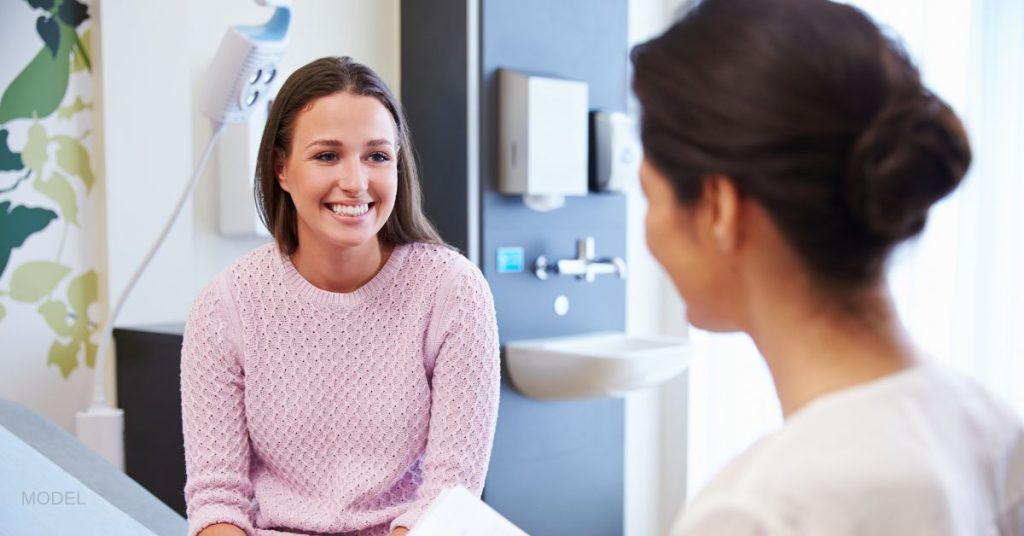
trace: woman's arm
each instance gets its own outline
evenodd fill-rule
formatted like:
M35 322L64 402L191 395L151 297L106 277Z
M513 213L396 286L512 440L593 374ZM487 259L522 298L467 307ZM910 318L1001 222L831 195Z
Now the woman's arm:
M481 493L493 442L497 413L500 382L499 347L493 299L486 281L476 267L466 261L457 266L446 297L441 297L433 313L439 317L427 336L427 349L438 348L432 370L430 423L422 470L423 481L418 491L417 501L392 523L392 528L413 526L414 522L435 497L446 488L459 484L477 494Z
M183 342L181 366L182 415L187 479L185 493L190 536L215 524L231 524L228 528L209 529L217 532L203 532L203 536L238 533L229 529L237 529L243 534L253 534L249 513L253 490L249 477L250 449L244 405L244 379L241 365L240 334L235 314L229 292L222 280L217 279L199 294L189 316Z

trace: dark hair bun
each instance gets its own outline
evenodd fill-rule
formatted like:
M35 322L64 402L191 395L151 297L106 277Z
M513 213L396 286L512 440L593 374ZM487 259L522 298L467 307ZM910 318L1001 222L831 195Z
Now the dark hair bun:
M965 174L971 159L969 144L962 124L949 107L939 98L927 92L918 91L913 94L894 97L864 129L855 143L849 157L845 185L848 206L869 232L895 243L918 234L924 228L930 206L953 190Z

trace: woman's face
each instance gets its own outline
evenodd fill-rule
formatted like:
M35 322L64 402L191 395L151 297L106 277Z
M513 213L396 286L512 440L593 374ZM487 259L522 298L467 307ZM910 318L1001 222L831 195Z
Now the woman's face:
M315 100L297 115L294 125L290 153L278 166L278 182L289 193L296 208L299 249L312 248L320 250L379 247L375 238L393 211L397 188L397 131L391 115L382 103L375 98L339 92Z
M700 328L717 331L731 331L737 328L734 307L737 291L735 271L730 268L730 261L717 245L712 232L713 200L705 195L691 205L684 205L679 202L670 181L644 157L640 172L641 182L648 204L645 223L647 244L653 256L666 271L686 304L687 317L691 323Z

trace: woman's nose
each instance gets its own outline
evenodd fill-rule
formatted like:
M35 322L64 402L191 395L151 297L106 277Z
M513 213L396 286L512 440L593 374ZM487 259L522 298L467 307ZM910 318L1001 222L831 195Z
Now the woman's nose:
M347 159L339 168L339 175L337 179L337 185L342 191L359 193L365 191L368 187L368 176L365 169L357 159Z

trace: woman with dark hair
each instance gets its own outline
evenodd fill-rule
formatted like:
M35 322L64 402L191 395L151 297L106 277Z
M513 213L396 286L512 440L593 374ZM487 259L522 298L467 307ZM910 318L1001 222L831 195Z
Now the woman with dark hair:
M975 383L936 364L911 341L896 312L885 279L885 263L894 246L922 231L930 206L956 188L972 159L964 128L949 107L922 85L918 72L904 52L856 8L823 0L704 0L660 37L634 49L634 89L643 109L641 133L645 154L641 181L649 203L646 224L648 245L686 302L690 322L711 331L743 331L751 336L769 366L786 421L784 427L737 458L692 502L675 526L673 535L1024 535L1024 435L1019 418Z
M404 534L439 491L458 484L481 493L493 438L499 391L498 337L491 292L478 268L443 243L423 213L414 152L401 106L375 72L347 58L321 58L299 69L283 84L271 109L258 155L256 197L263 218L275 241L245 256L213 280L199 295L188 318L182 353L181 384L187 479L185 490L190 535L334 534L380 536Z

